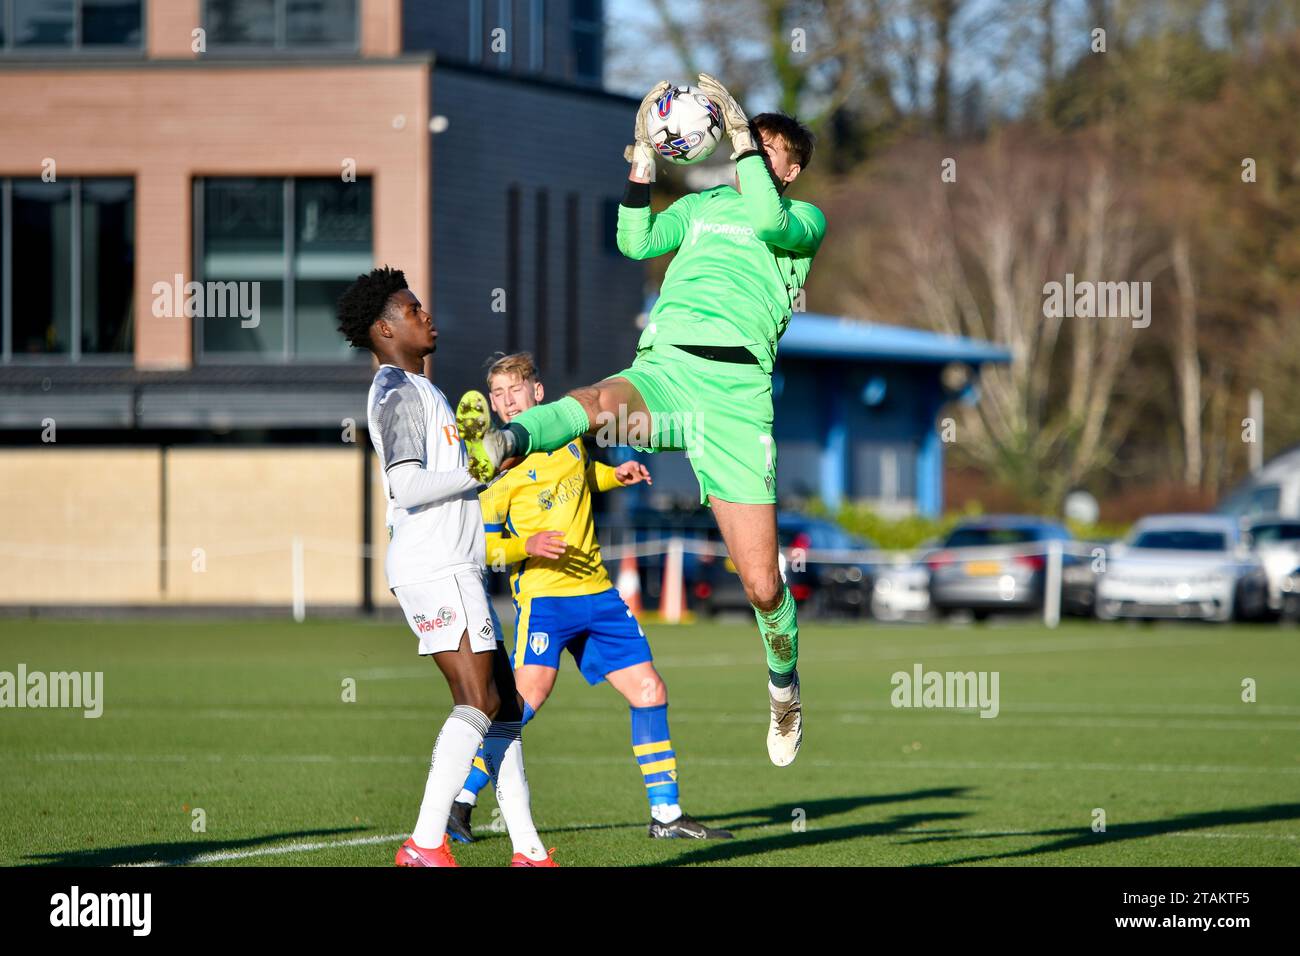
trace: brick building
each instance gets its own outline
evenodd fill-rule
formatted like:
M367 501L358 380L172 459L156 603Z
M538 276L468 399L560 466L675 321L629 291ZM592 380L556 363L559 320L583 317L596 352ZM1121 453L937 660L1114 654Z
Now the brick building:
M183 431L283 438L362 419L367 361L347 351L334 329L334 301L350 279L377 263L398 264L434 313L441 335L434 377L449 394L477 381L483 359L494 349L536 349L555 388L601 376L631 354L644 273L613 249L613 213L627 169L621 157L635 103L601 90L601 2L589 0L0 0L0 433L7 444L35 443L47 417L80 440L184 439ZM184 289L190 281L224 284L194 301Z
M310 603L352 607L387 601L378 553L383 513L364 427L371 359L347 348L335 330L336 297L356 275L379 263L399 266L435 316L441 334L432 377L450 396L481 382L483 362L495 350L526 348L537 351L553 394L620 368L632 354L645 272L614 250L614 216L627 168L622 158L637 102L603 91L602 0L0 0L0 512L0 604L285 604L296 581Z

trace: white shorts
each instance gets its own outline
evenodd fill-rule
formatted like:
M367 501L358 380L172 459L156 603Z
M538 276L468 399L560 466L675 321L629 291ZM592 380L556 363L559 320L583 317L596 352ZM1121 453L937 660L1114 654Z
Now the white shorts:
M394 592L411 628L419 639L419 655L427 655L457 650L462 633L467 633L471 652L493 652L501 633L500 624L486 592L482 572L474 568L438 580L396 587Z

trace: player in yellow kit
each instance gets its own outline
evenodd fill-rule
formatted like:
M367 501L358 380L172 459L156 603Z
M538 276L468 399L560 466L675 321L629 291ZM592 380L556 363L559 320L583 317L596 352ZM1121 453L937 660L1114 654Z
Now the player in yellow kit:
M480 494L489 565L495 569L512 568L510 584L517 615L512 652L525 725L541 707L554 687L562 651L567 649L590 684L608 681L630 704L633 754L642 774L650 807L649 836L659 838L730 838L728 832L707 827L683 813L679 803L676 759L668 731L666 686L654 666L645 634L613 585L603 564L593 522L591 493L652 480L641 462L626 462L616 468L591 460L579 438L556 450L532 453L501 475ZM492 409L506 422L542 401L545 393L530 354L520 353L496 360L487 374ZM454 839L471 842L469 814L487 775L477 761L453 808L448 831Z

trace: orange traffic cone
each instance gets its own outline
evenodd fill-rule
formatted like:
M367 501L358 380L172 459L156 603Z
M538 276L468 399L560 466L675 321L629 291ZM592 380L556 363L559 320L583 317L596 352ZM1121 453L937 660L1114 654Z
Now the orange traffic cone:
M635 617L640 618L642 611L641 591L636 559L630 551L621 558L616 584L616 588L625 603Z
M660 601L659 618L662 623L675 624L682 623L686 612L686 599L683 575L683 545L680 539L674 538L669 541L668 549L665 555L664 568L660 591Z

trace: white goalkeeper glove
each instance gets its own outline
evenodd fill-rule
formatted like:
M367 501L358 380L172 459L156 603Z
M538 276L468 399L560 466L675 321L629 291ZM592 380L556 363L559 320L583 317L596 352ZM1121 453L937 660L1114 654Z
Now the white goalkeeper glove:
M637 111L634 132L634 142L625 148L624 157L632 166L633 175L639 178L645 178L654 183L656 176L655 158L657 154L647 134L645 113L672 85L666 81L659 81L643 99Z
M698 87L718 106L723 118L725 131L730 136L734 152L730 157L733 161L740 155L760 148L751 130L747 116L737 101L717 79L706 73L700 73Z

